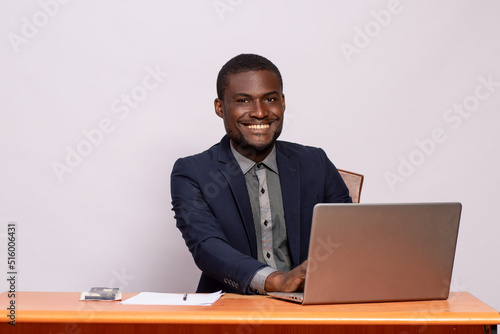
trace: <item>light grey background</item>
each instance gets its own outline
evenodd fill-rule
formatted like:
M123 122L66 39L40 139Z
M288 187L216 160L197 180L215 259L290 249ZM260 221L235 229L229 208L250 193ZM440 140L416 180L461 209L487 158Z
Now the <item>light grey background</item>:
M225 129L213 110L216 76L221 66L234 55L245 52L260 53L275 62L282 72L287 105L285 126L281 139L322 147L337 166L366 176L361 202L406 202L459 201L464 205L451 289L468 291L496 309L500 309L498 225L500 86L499 58L500 1L244 1L238 0L174 1L80 1L76 0L2 1L0 7L0 261L6 273L6 224L17 221L18 290L57 291L84 291L93 286L112 285L126 291L193 292L200 275L174 223L168 182L173 162L179 157L200 152L220 140ZM0 280L0 292L8 289L6 280Z

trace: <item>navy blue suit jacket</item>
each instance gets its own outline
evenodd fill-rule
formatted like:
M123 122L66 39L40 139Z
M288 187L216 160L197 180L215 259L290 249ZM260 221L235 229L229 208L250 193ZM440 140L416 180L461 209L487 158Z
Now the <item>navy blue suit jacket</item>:
M212 292L220 290L245 294L252 293L249 288L250 282L256 272L265 265L257 260L257 247L255 230L251 207L244 176L230 149L229 137L225 136L220 142L202 153L177 160L173 168L171 179L171 191L173 208L177 225L197 265L202 272L197 292ZM276 150L289 246L294 267L307 259L313 207L318 203L351 202L348 190L336 168L321 149L280 141L276 141Z

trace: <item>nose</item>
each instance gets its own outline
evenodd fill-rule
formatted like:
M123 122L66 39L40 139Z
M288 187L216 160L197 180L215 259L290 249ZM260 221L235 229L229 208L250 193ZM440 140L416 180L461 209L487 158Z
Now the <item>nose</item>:
M249 113L249 116L254 118L261 119L262 119L268 116L269 112L264 104L260 101L255 101L252 105L251 109Z

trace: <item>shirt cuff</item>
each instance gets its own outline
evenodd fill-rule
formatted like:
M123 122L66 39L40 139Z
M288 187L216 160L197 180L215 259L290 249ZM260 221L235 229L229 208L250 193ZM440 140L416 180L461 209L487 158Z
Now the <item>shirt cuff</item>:
M256 272L250 283L250 289L255 292L264 295L268 293L265 290L265 282L268 276L272 273L278 271L278 270L268 266L264 267Z

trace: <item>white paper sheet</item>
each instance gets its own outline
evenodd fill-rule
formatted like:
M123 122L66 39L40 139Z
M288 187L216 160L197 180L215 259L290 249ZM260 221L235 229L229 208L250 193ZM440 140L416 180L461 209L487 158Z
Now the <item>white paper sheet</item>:
M190 305L207 306L211 305L223 295L222 291L209 294L187 294L186 298L184 299L185 294L165 293L142 292L137 295L123 301L119 304L130 305Z

